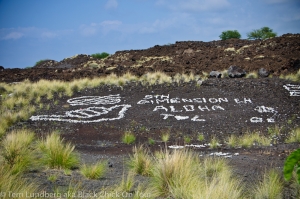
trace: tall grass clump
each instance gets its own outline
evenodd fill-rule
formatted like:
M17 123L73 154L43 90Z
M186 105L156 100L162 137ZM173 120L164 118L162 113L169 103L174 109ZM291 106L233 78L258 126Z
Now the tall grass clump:
M163 158L157 159L153 166L152 175L150 179L149 189L152 190L152 196L155 198L161 197L166 198L200 198L217 198L232 199L242 198L242 187L239 181L234 178L230 168L223 159L217 159L209 158L202 161L193 152L186 150L176 150L169 152L166 150Z
M286 140L286 143L300 142L300 127L297 128L291 131L290 135L289 136Z
M75 146L70 143L65 143L63 139L61 138L59 134L55 133L50 133L46 138L46 139L41 140L38 145L42 155L41 160L42 163L46 166L50 168L59 169L71 169L77 167L79 163L79 159L77 154L74 152Z
M90 165L84 164L80 169L80 171L86 178L91 179L98 179L104 176L107 168L107 162L105 161L101 162L97 162L96 164Z
M122 137L122 142L126 144L131 144L135 142L136 138L132 132L130 131L126 131Z
M22 172L29 169L33 164L35 161L35 153L33 147L34 133L26 130L17 130L19 131L14 131L8 134L7 135L2 141L1 146L2 150L1 154L3 158L3 162L2 164L6 166L11 170L12 174L14 174Z
M192 152L185 150L173 150L170 154L166 154L163 159L157 159L152 171L152 176L150 184L154 190L153 194L157 196L168 197L171 195L176 195L175 199L176 198L190 198L193 190L199 185L197 182L199 178L197 171L199 164L196 159L194 154Z
M252 198L259 199L266 199L264 198L273 199L280 199L282 198L283 188L283 184L282 180L277 171L276 171L272 169L264 174L262 181L255 186L253 190L254 190L254 193L251 195L255 196Z
M130 155L130 160L129 158L128 165L129 167L134 173L146 176L148 176L151 174L151 170L153 162L148 150L143 147L143 145L142 145L138 147L134 146L133 151L133 155Z
M10 199L14 197L8 193L16 193L15 198L17 198L24 199L29 197L25 195L27 194L25 193L37 193L38 189L36 183L32 182L30 183L19 175L14 175L11 170L6 167L4 164L0 165L0 198L5 199Z
M219 145L219 141L216 136L213 136L211 139L210 143L208 144L210 144L210 148L214 149L218 147Z

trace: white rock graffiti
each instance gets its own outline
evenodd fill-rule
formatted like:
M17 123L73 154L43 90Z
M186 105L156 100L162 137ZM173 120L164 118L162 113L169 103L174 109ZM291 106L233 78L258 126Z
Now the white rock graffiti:
M125 112L132 106L128 104L119 104L121 105L116 105L109 107L97 107L93 106L93 107L82 108L75 110L67 111L62 115L42 115L32 116L30 119L34 121L40 120L47 121L60 121L74 123L87 123L118 120L125 116ZM67 100L68 103L73 106L86 105L107 105L116 104L120 102L122 98L118 95L101 96L85 96L74 98Z
M270 123L274 123L275 121L274 117L275 117L278 112L274 108L270 107L262 106L257 106L254 110L260 113L274 113L271 117L267 118L267 122ZM250 118L250 120L252 123L261 123L263 122L263 118L259 117L254 117Z
M292 96L300 96L300 85L289 84L282 86L287 90L289 91L291 97Z
M85 96L74 98L67 100L67 101L71 106L84 105L100 105L115 104L119 103L121 100L121 98L119 94L115 95L103 96Z

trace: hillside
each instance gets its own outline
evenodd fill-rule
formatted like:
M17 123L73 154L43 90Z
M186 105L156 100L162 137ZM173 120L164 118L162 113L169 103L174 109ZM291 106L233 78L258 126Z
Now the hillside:
M258 40L247 40L233 39L222 41L200 42L202 41L191 41L177 42L173 44L161 46L157 45L148 49L142 50L133 50L119 51L105 59L96 59L88 55L76 55L70 58L66 58L62 61L48 60L42 62L32 68L26 69L5 69L0 72L0 81L5 82L12 82L21 81L27 79L34 81L41 79L57 79L69 81L75 79L86 77L93 77L106 76L113 73L119 75L129 72L135 75L140 76L148 72L161 71L171 76L180 73L200 75L204 72L208 73L213 70L221 71L227 69L232 65L236 65L246 70L247 72L256 71L261 68L268 70L272 75L277 76L283 74L294 73L300 69L300 34L286 34L278 37L262 41Z

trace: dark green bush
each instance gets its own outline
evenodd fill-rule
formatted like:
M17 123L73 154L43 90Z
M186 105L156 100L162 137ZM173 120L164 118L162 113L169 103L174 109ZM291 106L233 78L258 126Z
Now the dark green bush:
M240 33L236 30L226 30L228 31L223 31L220 36L219 36L221 40L225 40L233 38L240 39L241 37Z
M105 58L109 56L109 54L105 52L101 52L103 53L97 53L90 55L94 58L101 59Z

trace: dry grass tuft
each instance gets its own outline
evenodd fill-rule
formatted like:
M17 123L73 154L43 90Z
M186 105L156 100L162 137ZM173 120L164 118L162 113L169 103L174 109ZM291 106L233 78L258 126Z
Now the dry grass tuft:
M10 171L11 169L12 174L17 174L29 169L31 167L32 167L36 157L32 146L34 138L34 133L26 130L17 130L19 131L14 131L8 134L3 140L1 144L2 150L1 154L3 158L3 165L9 167Z
M38 145L42 155L41 160L41 162L45 165L50 168L59 169L71 169L77 167L79 163L79 159L76 153L74 152L75 146L70 143L65 143L63 139L56 133L52 133L46 137L46 139L40 141Z
M142 145L138 147L135 146L133 149L133 155L131 155L129 160L128 163L129 168L135 173L138 174L146 176L150 176L151 175L151 171L153 160L150 155L148 150L143 147L143 145Z
M107 162L105 161L101 162L98 162L92 165L90 165L84 164L80 169L80 171L86 178L91 179L98 179L104 176L107 168Z

